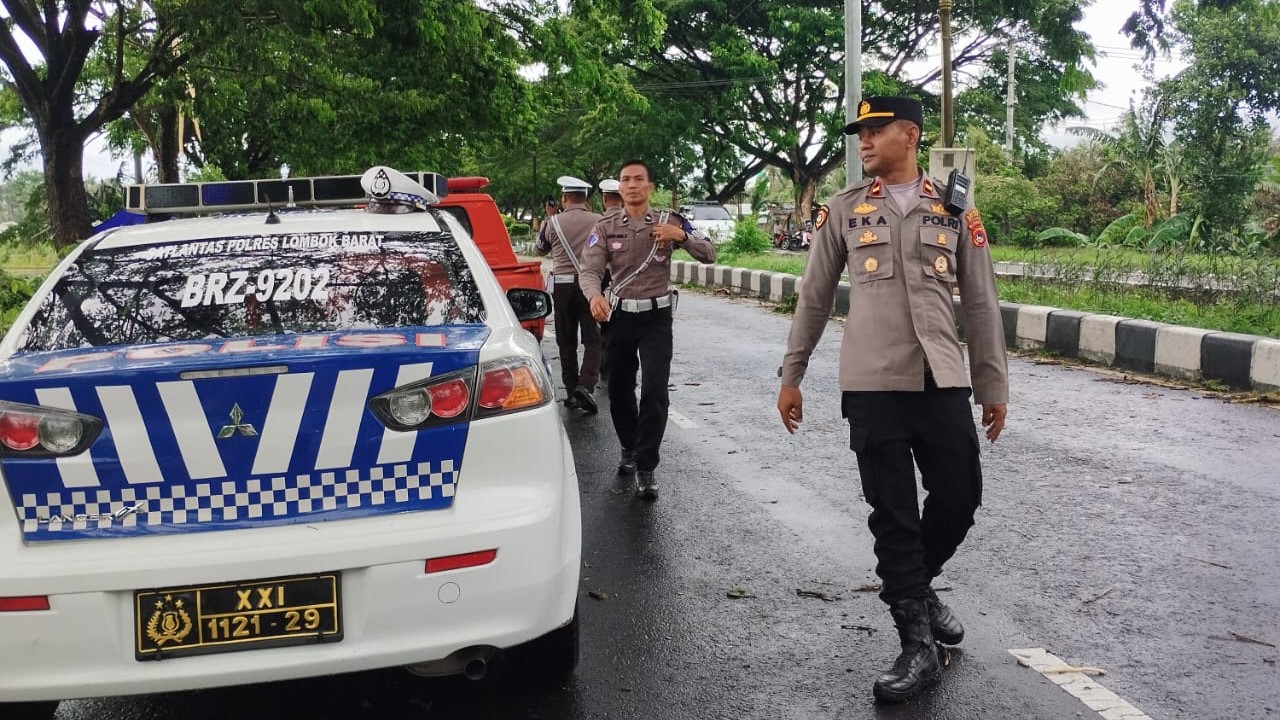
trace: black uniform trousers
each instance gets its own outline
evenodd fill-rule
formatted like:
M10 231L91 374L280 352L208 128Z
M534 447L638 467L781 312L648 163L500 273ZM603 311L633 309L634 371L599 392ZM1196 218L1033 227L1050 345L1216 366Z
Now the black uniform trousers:
M841 411L850 423L850 447L856 454L865 500L873 507L867 523L873 535L878 574L882 581L881 600L890 604L900 599L925 597L932 578L938 575L966 536L981 500L982 481L978 439L967 388L938 388L928 373L924 392L844 392ZM921 511L918 501L914 461L927 494Z
M638 470L651 471L660 463L659 451L668 419L669 400L668 385L673 354L673 315L670 306L639 312L614 311L610 319L607 363L609 368L607 384L612 421L622 449L633 451ZM635 393L637 370L640 374L640 395L638 405Z
M553 301L556 342L559 352L563 383L566 391L570 393L579 385L592 392L597 384L601 359L601 339L599 326L591 314L589 305L577 282L557 282L553 288ZM580 367L578 359L579 332L584 350Z

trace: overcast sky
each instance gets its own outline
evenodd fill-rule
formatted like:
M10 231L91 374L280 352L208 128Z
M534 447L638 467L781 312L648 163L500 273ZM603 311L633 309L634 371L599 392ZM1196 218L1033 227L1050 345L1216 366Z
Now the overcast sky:
M1120 27L1137 6L1137 0L1097 0L1093 5L1085 9L1084 18L1078 27L1088 33L1101 55L1092 71L1107 87L1090 93L1084 108L1087 116L1084 120L1071 121L1070 125L1086 125L1098 129L1108 130L1128 107L1131 98L1136 101L1144 82L1135 67L1140 55L1130 48L1127 38L1120 34ZM86 177L106 178L114 176L123 163L127 174L132 174L132 159L110 157L102 140L98 138L87 147L84 168ZM1051 143L1060 145L1073 143L1076 139L1063 128L1046 128L1045 137ZM1159 58L1156 62L1157 75L1163 77L1177 71L1182 65ZM0 136L5 151L16 136L12 131Z

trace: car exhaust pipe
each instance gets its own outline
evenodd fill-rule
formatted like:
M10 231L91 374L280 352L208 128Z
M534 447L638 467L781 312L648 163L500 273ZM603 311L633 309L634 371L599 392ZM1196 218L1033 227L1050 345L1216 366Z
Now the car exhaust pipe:
M473 646L458 650L442 659L404 666L409 673L422 677L440 677L461 675L470 680L477 681L486 677L492 668L493 663L501 651L494 646Z
M476 657L467 661L464 666L463 675L469 680L474 681L478 681L482 679L487 675L488 669L488 663L486 659L482 657Z

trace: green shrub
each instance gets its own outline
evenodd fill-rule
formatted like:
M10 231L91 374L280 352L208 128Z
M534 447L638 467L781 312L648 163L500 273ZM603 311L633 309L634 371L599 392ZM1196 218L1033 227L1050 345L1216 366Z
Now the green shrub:
M1103 247L1123 246L1131 231L1136 227L1141 227L1144 219L1136 213L1130 213L1114 220L1097 235L1096 244Z
M1037 235L1049 224L1048 219L1053 215L1054 201L1042 195L1036 184L1022 177L983 176L976 182L975 201L985 221L985 227L993 244L1007 243L1025 247L1036 247L1040 245Z
M754 217L743 217L736 222L733 235L730 241L718 249L718 254L731 257L769 252L771 245L769 237L757 226Z
M39 277L31 278L17 277L0 270L0 332L7 331L12 324L17 315L31 298L43 279Z

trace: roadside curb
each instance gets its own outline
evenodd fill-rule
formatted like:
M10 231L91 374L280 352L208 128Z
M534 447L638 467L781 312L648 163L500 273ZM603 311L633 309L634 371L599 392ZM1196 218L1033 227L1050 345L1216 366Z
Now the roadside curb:
M1109 315L1085 313L1041 306L1002 302L1000 306L1008 348L1041 351L1125 370L1167 376L1181 380L1218 382L1231 389L1270 392L1280 390L1280 339L1199 329ZM726 288L742 295L777 303L795 293L802 279L794 275L672 260L672 281L677 283ZM841 281L835 297L834 315L847 314L849 285ZM954 300L959 325L960 300Z

